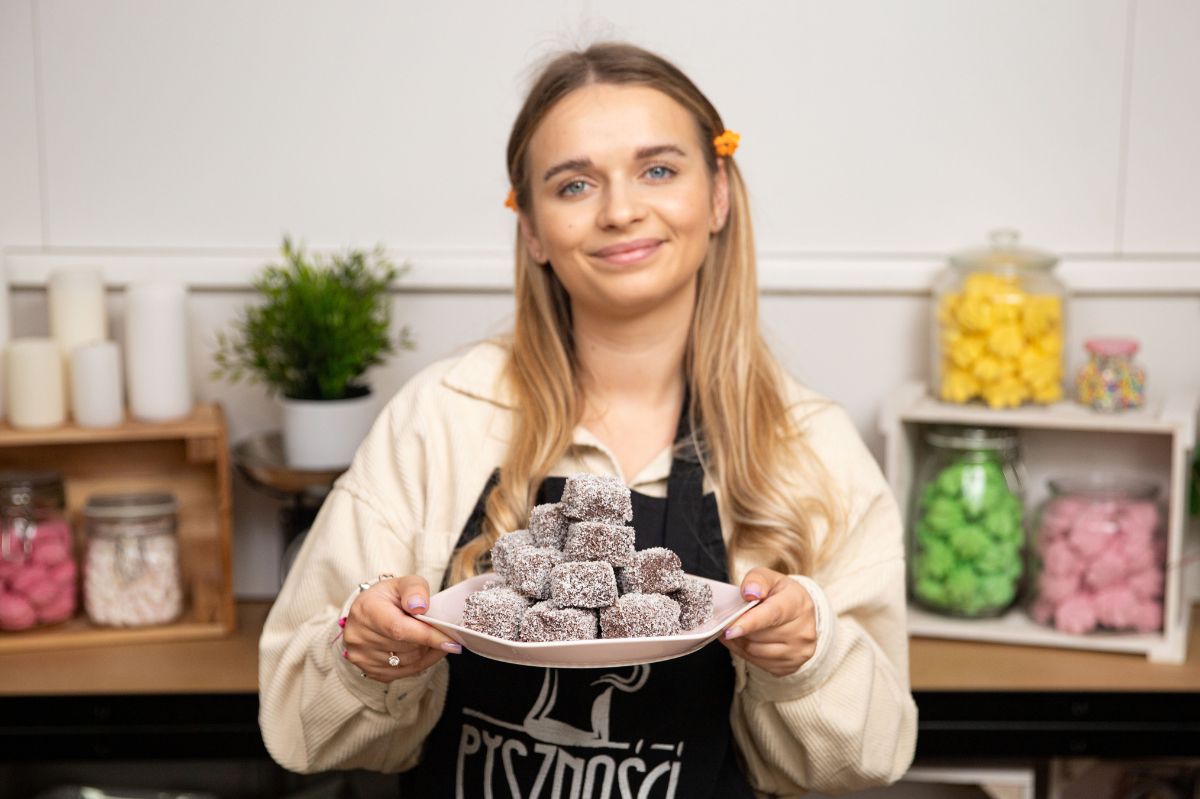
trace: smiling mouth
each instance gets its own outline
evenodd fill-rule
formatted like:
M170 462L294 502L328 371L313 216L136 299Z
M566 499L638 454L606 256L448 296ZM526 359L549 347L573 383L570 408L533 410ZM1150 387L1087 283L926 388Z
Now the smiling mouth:
M637 263L651 257L660 247L663 241L647 241L643 243L638 243L634 246L614 251L610 248L598 252L594 256L608 263L622 265Z

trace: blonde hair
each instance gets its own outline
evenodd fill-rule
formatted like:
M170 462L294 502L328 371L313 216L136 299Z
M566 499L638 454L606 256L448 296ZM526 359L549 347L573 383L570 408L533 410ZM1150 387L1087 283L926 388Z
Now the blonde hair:
M726 158L731 210L724 228L713 237L699 272L696 303L684 364L690 400L688 411L696 450L719 499L723 518L733 524L728 547L729 565L740 552L754 551L765 565L783 573L810 573L822 557L813 547L818 523L833 533L841 516L829 489L829 479L805 439L787 399L784 373L765 344L760 331L754 243L746 190L735 162ZM488 498L481 534L455 552L450 573L453 583L477 573L498 536L525 526L539 486L569 448L582 405L578 391L569 296L549 266L534 262L518 236L515 252L516 314L505 375L515 399L512 437L497 485ZM624 43L601 43L557 56L541 71L514 123L507 147L508 171L518 207L527 213L531 205L526 152L536 127L554 104L579 87L595 83L641 85L659 90L687 109L695 120L710 176L717 174L717 156L708 142L726 128L712 104L678 68L653 53Z

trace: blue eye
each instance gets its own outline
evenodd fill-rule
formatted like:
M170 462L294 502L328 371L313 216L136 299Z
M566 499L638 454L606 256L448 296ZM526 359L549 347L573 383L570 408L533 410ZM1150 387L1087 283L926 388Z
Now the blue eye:
M582 192L586 187L586 183L581 180L575 180L563 186L559 191L559 196L573 196Z
M661 165L655 165L646 170L646 174L655 179L665 179L675 174L675 171L669 167Z

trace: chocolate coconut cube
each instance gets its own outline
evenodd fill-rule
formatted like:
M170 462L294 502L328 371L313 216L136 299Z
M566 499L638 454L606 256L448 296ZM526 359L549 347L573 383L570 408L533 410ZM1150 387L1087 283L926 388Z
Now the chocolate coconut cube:
M630 491L619 478L613 476L582 473L568 478L565 485L561 503L565 514L573 519L584 521L600 521L618 524L631 521L633 517Z
M626 526L601 522L584 521L570 524L564 554L567 561L606 561L615 566L624 567L630 563L634 554L635 538L634 529Z
M564 563L555 567L550 574L550 597L553 604L558 607L597 608L609 606L617 600L618 593L615 575L611 564L605 561L580 561Z
M534 599L543 600L549 598L549 577L552 569L563 562L563 553L552 548L526 546L517 548L505 555L506 573L506 580L515 591L524 596Z
M714 607L712 590L710 585L700 580L688 576L680 589L669 594L672 599L679 603L681 609L680 618L680 628L685 631L692 630L705 622L712 616Z
M556 548L560 550L564 549L568 527L570 522L563 512L561 503L551 503L536 506L532 509L529 524L529 532L536 546Z
M491 555L493 570L498 576L507 579L507 556L515 549L534 545L533 538L527 530L518 530L500 536L491 549Z
M558 608L549 600L534 605L526 611L520 627L521 640L528 642L570 641L595 639L598 633L596 611L576 608Z
M478 632L510 640L519 640L521 622L530 604L528 600L511 589L503 587L490 588L474 592L467 597L463 614L463 626Z
M683 584L685 576L678 556L671 550L660 546L634 552L629 564L622 569L621 578L621 588L623 593L661 593L665 594L678 590Z
M680 633L680 606L676 601L662 594L651 594L629 593L619 597L615 604L600 611L601 638L624 638L674 635Z

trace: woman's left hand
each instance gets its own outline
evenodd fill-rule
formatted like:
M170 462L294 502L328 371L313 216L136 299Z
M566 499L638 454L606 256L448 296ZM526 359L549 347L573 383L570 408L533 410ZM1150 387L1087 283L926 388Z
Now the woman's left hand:
M722 643L735 654L776 676L787 676L796 672L816 651L817 626L813 601L807 590L786 575L764 568L755 568L746 575L741 586L741 594L746 600L760 599L759 604L742 615L722 636Z

